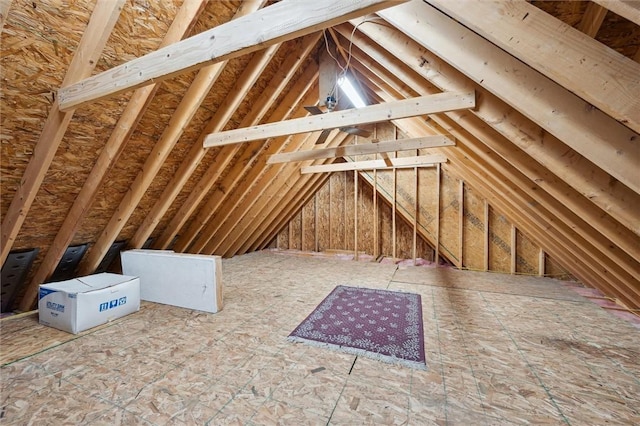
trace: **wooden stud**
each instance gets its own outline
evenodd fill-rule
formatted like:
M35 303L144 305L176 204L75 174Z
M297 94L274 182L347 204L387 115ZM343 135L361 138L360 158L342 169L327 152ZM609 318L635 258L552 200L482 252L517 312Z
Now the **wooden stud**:
M590 37L595 38L601 26L608 11L606 8L594 2L588 2L585 12L580 22L576 28Z
M546 255L543 249L541 247L539 251L538 262L538 276L544 277L545 275L545 263Z
M359 175L358 171L354 171L354 259L358 261L358 179Z
M315 252L319 252L318 230L318 202L317 197L318 199L317 193L318 192L314 193L314 228L315 248Z
M511 228L511 239L510 244L511 242L510 265L510 274L517 274L517 228L512 223Z
M415 267L417 260L417 222L419 213L418 204L419 192L418 169L417 167L414 167L414 186L415 190L414 201L414 210L413 225L412 248L413 262Z
M440 219L441 197L441 168L440 164L437 164L436 171L436 191L435 195L436 199L436 205L435 220L436 224L435 241L435 263L437 267L440 263Z
M26 168L8 209L4 215L0 231L0 264L4 263L23 224L72 118L74 111L65 112L61 111L58 98L52 105L39 138L33 150L33 154ZM99 60L105 45L118 19L125 0L98 0L71 62L61 85L73 83L91 74ZM27 301L29 305L33 302L32 297Z
M284 0L236 20L228 22L184 40L115 67L96 75L73 84L64 84L58 95L62 111L74 108L142 86L159 82L179 74L195 70L250 53L278 43L303 36L358 16L365 15L385 7L397 5L400 0L363 0L356 2L345 2L341 0L327 0L320 3L312 1Z
M464 259L463 255L464 251L464 206L464 182L461 178L459 181L459 189L458 193L459 205L458 224L459 228L458 238L459 252L459 268L462 269L464 268Z
M490 231L489 227L490 223L489 218L490 207L487 200L484 198L484 217L483 221L484 227L484 249L483 253L484 253L483 267L485 271L489 271L490 265L490 258L489 254L490 246Z
M379 252L379 243L378 232L379 234L378 225L379 217L377 197L378 191L377 172L374 168L373 173L373 189L372 194L373 200L373 236L374 246L373 253L374 259L377 259Z

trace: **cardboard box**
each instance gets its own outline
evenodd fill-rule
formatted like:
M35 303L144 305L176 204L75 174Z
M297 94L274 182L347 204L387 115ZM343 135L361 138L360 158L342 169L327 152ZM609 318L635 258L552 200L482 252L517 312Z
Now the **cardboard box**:
M140 277L141 299L148 301L214 313L222 309L222 284L221 261L220 256L213 256L179 253L163 250L151 250L137 249L121 252L121 260L123 273Z
M40 285L39 296L39 323L75 334L88 329L108 322L139 310L140 306L140 281L138 277L106 273L102 273L59 282L48 283Z

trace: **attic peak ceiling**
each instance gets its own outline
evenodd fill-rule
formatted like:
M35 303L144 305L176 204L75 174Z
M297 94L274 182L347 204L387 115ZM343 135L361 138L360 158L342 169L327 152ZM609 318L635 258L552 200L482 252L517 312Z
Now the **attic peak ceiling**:
M95 271L116 241L132 248L149 247L230 256L266 247L285 222L328 179L326 174L303 175L300 168L340 161L330 157L292 164L267 162L272 155L371 143L374 139L331 130L325 143L316 146L320 128L207 149L202 146L208 135L307 117L305 106L318 104L319 58L331 43L341 66L347 66L370 101L383 104L442 94L475 92L475 107L391 120L397 134L410 139L447 135L456 145L425 147L415 154L447 157L443 170L464 181L584 284L598 288L627 307L640 308L639 258L640 154L640 6L633 2L418 1L302 2L170 0L162 2L111 0L60 2L1 1L2 26L1 133L2 262L14 251L38 248L37 257L13 304L25 311L33 306L38 285L50 277L69 245L90 244L76 272L83 275Z

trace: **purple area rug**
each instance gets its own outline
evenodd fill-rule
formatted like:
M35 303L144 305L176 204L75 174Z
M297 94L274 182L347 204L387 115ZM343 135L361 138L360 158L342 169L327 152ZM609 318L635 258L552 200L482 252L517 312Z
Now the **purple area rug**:
M360 355L390 363L403 365L418 369L426 370L421 302L421 297L417 294L383 290L342 286L337 286L289 336L288 340L329 348L356 355Z

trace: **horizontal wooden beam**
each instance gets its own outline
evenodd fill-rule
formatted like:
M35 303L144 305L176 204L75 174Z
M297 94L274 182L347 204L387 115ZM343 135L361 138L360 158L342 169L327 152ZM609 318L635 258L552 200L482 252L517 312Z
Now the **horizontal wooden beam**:
M209 135L204 142L205 148L282 136L364 124L455 110L475 108L475 91L464 93L453 93L449 92L386 103L304 117L297 119L216 133Z
M313 160L348 156L374 154L428 148L448 146L454 146L456 142L445 136L429 136L427 137L417 138L353 145L342 146L334 148L318 149L276 154L269 157L267 164L281 163L298 161Z
M227 60L259 50L274 44L293 39L356 17L402 3L407 0L361 0L357 1L327 0L320 2L313 0L284 0L239 19L233 20L174 44L150 53L59 90L58 97L61 111L73 109L85 104L149 84L159 82L179 74L198 69L210 64Z
M300 168L302 174L358 170L374 170L412 167L431 167L441 163L445 163L447 160L446 156L442 154L423 155L422 156L391 158L392 166L388 166L384 159L361 161L352 161L344 163L336 163L324 165L315 165Z

